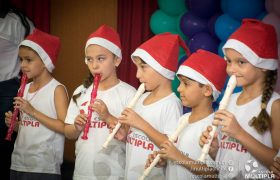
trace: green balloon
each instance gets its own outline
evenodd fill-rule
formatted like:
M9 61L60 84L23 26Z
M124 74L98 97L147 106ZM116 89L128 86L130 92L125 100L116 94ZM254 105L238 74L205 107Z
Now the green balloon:
M179 92L178 93L177 89L179 86L180 82L178 78L177 77L176 75L174 79L172 82L172 91L177 95L175 96L180 97Z
M162 11L160 10L156 10L151 17L150 21L150 25L151 29L154 34L159 34L165 32L167 32L176 31L177 27L176 26L177 17L170 16L166 14Z
M158 4L161 10L162 10L166 13L170 15L176 16L180 14L185 11L186 11L185 0L158 0Z

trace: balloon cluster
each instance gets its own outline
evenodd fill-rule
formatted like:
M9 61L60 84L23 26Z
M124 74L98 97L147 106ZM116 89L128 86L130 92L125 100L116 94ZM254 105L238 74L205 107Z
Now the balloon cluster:
M155 11L152 15L150 19L150 25L151 31L155 34L159 34L165 32L169 32L173 34L178 34L185 41L187 37L182 33L179 27L179 21L182 13L186 11L187 11L187 7L185 5L185 0L158 0L159 9ZM177 88L179 84L179 81L176 76L175 78L172 82L172 89L178 96ZM185 53L182 48L180 48L180 52L179 59L186 59Z
M241 24L242 18L252 18L261 20L274 26L276 30L278 38L278 54L280 54L280 0L171 0L158 0L158 2L160 9L154 12L150 20L150 26L153 33L158 34L164 32L170 32L174 34L179 34L185 41L192 53L199 49L204 49L218 54L222 57L224 57L222 50L222 48L228 38ZM187 58L181 48L178 62L178 66ZM176 78L172 83L172 88L175 93L179 83L180 82ZM278 71L278 79L277 90L280 91L280 71ZM238 87L233 91L238 93L242 89ZM221 99L219 98L214 106L215 108ZM220 97L223 96L224 90L223 90Z
M265 6L268 13L262 20L264 22L268 24L269 24L273 25L275 29L277 34L278 46L278 56L280 59L280 1L278 0L266 0L265 2ZM275 89L279 94L280 92L280 63L278 67L278 71L277 82L276 89Z
M184 13L181 17L180 22L180 28L185 35L190 38L188 42L186 42L189 46L191 52L194 52L199 49L204 49L212 52L217 53L218 48L219 40L216 36L214 29L215 22L220 13L220 0L186 0L185 2L189 8L189 11Z

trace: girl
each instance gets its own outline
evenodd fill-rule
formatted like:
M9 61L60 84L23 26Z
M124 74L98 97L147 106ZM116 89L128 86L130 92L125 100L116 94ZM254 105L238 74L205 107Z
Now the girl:
M214 146L210 149L212 157L219 163L226 168L220 169L220 179L237 178L266 178L269 174L267 167L272 165L274 156L276 155L280 145L279 135L280 123L280 116L279 112L280 106L280 95L272 91L276 81L278 62L276 35L274 28L272 26L257 20L245 19L239 29L233 33L223 48L227 65L227 71L229 75L235 75L237 78L237 85L243 88L242 92L232 95L227 110L219 110L215 115L214 125L221 126L222 138L218 150L217 139L214 139ZM203 134L200 143L201 145L208 142L210 127Z
M46 180L55 179L60 179L60 166L63 160L64 140L64 119L66 115L68 100L67 93L65 87L53 78L51 74L58 55L60 43L59 39L56 37L35 29L32 34L28 36L25 40L21 42L19 50L20 63L22 72L26 74L28 78L34 80L26 86L23 98L19 97L15 97L14 107L20 109L21 113L19 124L18 135L14 146L14 150L12 154L11 172L10 179L13 180L38 179ZM6 122L8 126L11 120L12 112L6 112Z
M116 117L120 116L121 112L125 106L133 96L135 92L135 89L129 85L121 81L117 78L116 69L119 65L121 61L121 47L119 35L110 27L103 25L90 35L85 46L85 61L91 73L84 83L76 89L70 103L68 110L66 119L65 136L71 139L76 139L76 158L73 179L83 180L96 179L124 179L125 151L125 143L114 140L112 141L107 149L102 149L102 145L105 141L109 133L107 125L117 121ZM97 98L94 104L89 104L93 87L92 79L95 74L101 74L101 79L98 87ZM89 105L93 108L94 112L92 116L87 140L81 139L83 129L87 120L87 110Z
M224 59L213 53L203 50L199 50L192 54L179 68L177 75L180 81L178 89L183 106L190 107L192 111L181 116L179 120L179 124L184 121L188 121L187 125L179 135L175 147L171 141L166 141L160 145L161 150L149 156L149 158L146 167L148 167L158 153L162 159L158 166L166 166L166 161L168 159L166 173L167 179L174 179L178 180L182 179L203 179L199 177L215 177L216 172L213 168L212 176L206 176L210 174L206 170L212 168L195 161L200 157L201 149L198 143L201 132L206 129L206 127L212 123L214 116L212 104L218 97L224 85L226 77L226 63ZM214 166L213 160L208 157L207 164L210 166ZM202 175L197 177L195 174Z
M145 83L145 87L148 92L142 95L138 102L134 107L135 111L131 109L127 108L122 112L122 117L120 118L120 122L130 126L126 141L126 161L125 178L131 180L138 179L141 175L144 169L145 163L148 156L152 151L157 150L160 144L167 139L167 135L172 134L175 129L177 124L177 120L180 116L182 112L182 107L180 101L172 91L171 86L171 81L174 77L178 59L179 45L180 43L186 49L185 45L178 35L173 35L169 33L165 33L155 36L138 47L132 55L132 59L137 67L137 77L141 83ZM162 170L156 170L151 173L150 178L153 179L164 179L164 174Z

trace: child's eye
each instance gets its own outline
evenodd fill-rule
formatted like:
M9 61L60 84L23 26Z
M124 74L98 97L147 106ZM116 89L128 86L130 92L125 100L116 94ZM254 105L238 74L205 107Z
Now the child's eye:
M105 60L105 57L98 57L98 61L101 62Z
M90 57L85 57L85 60L88 62L92 62L94 60Z
M241 65L247 63L245 61L241 60L239 60L238 63L239 64Z
M227 64L230 64L231 62L231 60L227 59L226 60Z

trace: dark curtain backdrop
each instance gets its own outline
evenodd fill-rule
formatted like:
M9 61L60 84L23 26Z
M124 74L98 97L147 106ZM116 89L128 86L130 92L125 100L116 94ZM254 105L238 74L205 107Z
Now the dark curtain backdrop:
M37 28L43 31L48 32L50 31L50 0L11 0L11 4L17 9L29 18L34 24Z
M130 56L137 47L142 43L154 35L151 33L150 28L149 21L150 23L150 18L154 11L158 9L157 0L118 0L118 12L117 25L117 29L120 34L122 45L123 59L121 64L118 68L118 75L120 79L130 84L136 88L138 88L139 84L138 80L136 78L136 67L131 60Z

